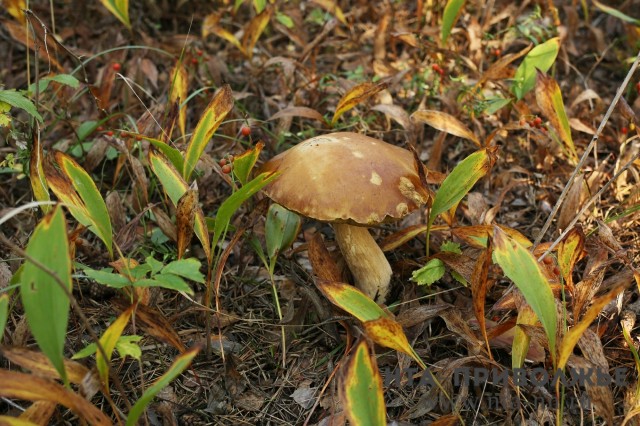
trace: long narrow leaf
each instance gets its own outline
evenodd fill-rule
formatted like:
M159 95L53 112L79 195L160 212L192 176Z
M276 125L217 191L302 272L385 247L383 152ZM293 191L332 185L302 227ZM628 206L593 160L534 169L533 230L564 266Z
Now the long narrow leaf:
M134 309L135 305L133 305L125 311L109 326L100 339L100 343L106 355L107 359L103 358L101 351L97 351L96 356L96 363L100 377L105 387L108 388L108 377L109 370L108 365L116 345L129 321Z
M228 113L233 107L233 98L231 89L229 85L224 85L216 94L205 110L196 127L193 134L186 152L184 160L183 177L188 182L199 159L212 136Z
M53 277L28 260L27 260L22 271L20 293L25 312L28 325L41 350L49 359L65 382L67 382L63 353L70 306L70 302L65 293ZM71 263L64 214L62 207L58 206L40 222L32 235L26 250L28 255L52 271L70 293L72 288L71 275Z
M498 226L494 227L493 240L495 248L493 257L503 270L506 276L514 282L542 324L548 339L550 351L555 365L556 355L556 343L557 315L553 293L550 284L540 268L539 264L533 255L518 242L510 238Z
M153 171L163 185L164 190L175 206L180 199L187 191L189 187L176 168L161 155L150 149L149 156L149 162ZM197 207L194 225L194 232L202 244L204 250L209 258L209 236L203 212L199 207Z
M131 409L126 422L126 426L132 426L136 425L138 420L148 405L156 395L180 374L188 367L201 348L195 347L181 355L177 358L167 372L155 381L153 385L149 387Z

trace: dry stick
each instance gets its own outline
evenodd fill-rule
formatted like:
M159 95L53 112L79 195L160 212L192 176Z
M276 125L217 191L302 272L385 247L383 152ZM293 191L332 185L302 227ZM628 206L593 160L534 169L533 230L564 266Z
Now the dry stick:
M105 360L109 359L97 335L90 325L89 321L82 311L71 291L66 286L55 272L28 254L21 248L8 239L3 233L0 233L0 241L12 250L52 277L55 282L63 291L70 302L72 307L86 328L90 336L96 345L97 349ZM131 405L126 397L126 393L121 383L112 369L109 363L107 363L110 375L116 387L123 397L125 404L130 411ZM112 407L118 411L120 411L110 396L108 391L103 394L107 399ZM119 424L120 419L118 418Z
M587 158L598 140L599 136L602 132L609 119L623 92L627 86L640 62L640 50L628 73L618 90L614 98L590 143L583 154L579 162L576 166L568 182L564 188L549 217L534 242L533 247L539 245L551 224L564 200L569 190L572 186L578 173L580 172ZM571 229L575 222L573 222L565 231L564 235ZM550 249L542 255L540 259L544 258L550 251ZM552 247L558 244L557 240Z
M638 153L617 172L607 183L603 185L601 189L588 200L583 207L577 214L575 218L571 221L565 230L561 234L549 247L538 259L539 262L543 260L566 236L572 229L578 221L580 217L584 214L594 201L624 172L640 157L640 153Z

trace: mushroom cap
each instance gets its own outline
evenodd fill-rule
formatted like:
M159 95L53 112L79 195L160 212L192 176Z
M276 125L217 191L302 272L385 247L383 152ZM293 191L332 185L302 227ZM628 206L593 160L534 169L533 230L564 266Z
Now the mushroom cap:
M372 225L400 218L427 202L428 192L422 185L414 163L413 154L407 150L370 137L355 133L341 132L315 137L304 141L271 159L260 168L260 172L282 172L281 176L262 190L273 200L288 209L310 218L327 222L343 222L359 225Z

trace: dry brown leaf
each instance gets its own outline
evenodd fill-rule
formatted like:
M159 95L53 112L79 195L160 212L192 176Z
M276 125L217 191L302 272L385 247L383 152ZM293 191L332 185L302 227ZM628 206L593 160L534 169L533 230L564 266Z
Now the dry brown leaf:
M404 328L409 328L433 318L439 316L441 312L452 308L452 305L441 303L442 304L428 305L421 305L410 308L403 311L396 318L397 322Z
M182 258L192 239L194 231L194 225L195 215L198 199L197 185L194 190L195 180L192 188L185 192L178 201L176 208L176 221L177 239L178 259L182 259Z
M592 408L596 414L606 420L606 425L612 425L617 424L613 421L614 415L614 404L613 395L609 387L599 383L596 371L608 371L609 369L598 336L592 331L586 339L584 334L580 340L582 352L587 359L578 356L572 355L569 360L568 365L572 368L581 371L592 371L591 375L585 376L584 385L587 394ZM604 358L605 364L599 364L586 354L591 351L599 358Z
M176 348L182 353L186 351L184 344L177 333L165 317L158 311L153 308L139 304L136 308L135 312L136 324L153 337ZM126 302L120 299L115 299L111 302L122 312L129 308Z
M28 421L34 423L38 425L46 426L51 424L51 418L55 412L56 404L52 402L46 401L36 401L24 411L20 415L18 419Z
M40 48L38 52L43 52L41 40L38 40L37 46L32 33L30 33L28 37L25 30L25 26L9 20L0 20L2 24L13 39L25 46L27 46L27 39L29 49L36 52L36 47ZM48 61L60 72L63 73L65 72L64 68L53 55L56 53L56 49L55 45L47 45L49 50L47 55L43 60ZM33 29L41 31L41 27L38 25ZM49 34L48 40L52 39Z
M436 129L446 133L472 141L477 147L481 148L481 143L474 133L465 125L452 115L440 111L432 110L419 110L410 115L411 120L423 122Z
M439 315L445 322L448 329L465 340L471 345L476 348L484 343L480 340L469 326L468 321L463 318L461 313L457 308L453 308L441 312Z
M575 285L573 308L573 316L575 322L580 319L582 314L599 289L602 283L607 268L600 268L594 271L579 283Z
M476 318L485 341L487 352L490 358L492 357L486 328L485 313L485 304L486 294L491 284L488 278L488 271L491 264L492 265L490 239L486 250L482 250L476 261L470 281L473 307Z
M175 225L171 219L162 209L157 206L152 207L152 211L155 217L155 221L164 234L168 237L173 241L177 241L177 233Z
M30 371L35 375L45 378L54 379L60 379L59 375L47 357L40 352L34 351L26 348L2 346L0 352L3 357L21 367ZM69 381L74 384L80 384L89 370L81 364L75 361L65 359L64 363Z
M283 118L288 117L299 117L306 118L319 121L324 123L324 117L316 110L311 108L299 106L291 106L279 111L271 117L270 116L269 121Z
M125 226L126 222L126 216L122 200L120 196L117 191L110 191L105 198L105 202L110 219L112 224L113 232L116 234Z
M575 265L583 256L585 238L581 228L577 227L572 229L562 242L558 246L557 252L558 260L558 266L563 277L565 283L572 294L574 293L573 272Z
M377 104L370 109L384 113L388 118L392 119L398 123L406 130L412 130L413 124L410 119L409 115L402 107L398 105L388 104Z
M158 89L158 70L154 62L147 58L142 58L139 64L139 69L144 75L154 88Z
M2 385L0 388L0 395L9 398L13 398L31 401L47 401L65 406L92 425L101 426L106 426L111 425L111 421L99 410L79 395L52 381L31 375L3 370L0 370L0 382Z
M271 7L267 7L259 14L253 18L245 28L243 37L241 43L245 54L250 59L252 59L254 47L260 36L266 27L273 14L273 10Z
M566 228L576 216L576 215L580 210L587 195L587 189L584 182L584 178L582 174L578 174L565 199L562 205L558 218L558 228L561 229L567 229Z
M332 125L347 111L388 87L388 83L373 83L367 82L355 86L346 92L338 102L335 112L331 121Z
M312 236L307 238L308 246L308 256L314 273L321 281L338 282L342 282L342 273L341 271L333 260L325 245L321 235L319 232L315 232Z

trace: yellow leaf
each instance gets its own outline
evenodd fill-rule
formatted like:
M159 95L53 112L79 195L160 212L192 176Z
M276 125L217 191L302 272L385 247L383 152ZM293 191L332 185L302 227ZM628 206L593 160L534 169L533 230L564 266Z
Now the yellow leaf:
M536 84L535 89L536 101L542 112L548 119L551 125L557 133L564 145L565 152L568 154L569 158L574 164L578 162L578 156L572 139L570 125L564 106L561 92L557 83L553 77L549 76L537 69Z
M135 305L133 305L122 313L107 329L99 340L107 358L105 361L100 350L97 350L96 355L96 363L100 377L105 387L108 388L108 375L109 371L108 364L110 361L117 342L129 321Z
M339 21L345 25L348 25L347 21L341 8L337 5L335 1L331 0L313 0L312 2L316 4L327 11L335 16Z
M408 355L416 361L422 368L426 369L426 365L417 354L408 341L401 325L391 318L385 317L378 319L364 322L363 326L367 334L372 340L381 345L399 351Z
M245 54L250 60L253 55L253 49L260 36L266 27L273 13L273 9L267 8L252 19L246 27L242 41L242 47Z
M243 47L239 40L231 33L223 28L219 25L220 15L214 13L206 16L203 22L202 27L202 39L206 38L209 34L213 34L219 37L228 41L240 50L244 54L245 52Z
M171 79L172 85L169 94L169 100L172 105L177 103L180 108L178 118L178 123L182 136L184 137L186 133L186 106L181 105L187 99L188 91L188 75L183 63L182 62L178 62L173 69L171 75Z
M332 125L347 111L353 108L357 105L386 88L389 84L383 83L377 84L368 82L366 83L360 84L354 87L346 93L339 101L335 112L331 122Z
M50 201L50 196L48 187L45 176L43 165L43 151L40 139L40 135L39 131L34 131L32 148L30 158L30 179L31 185L35 199L39 201ZM51 205L47 204L43 204L39 206L46 215L51 209Z
M106 8L119 20L128 28L131 29L131 26L129 18L128 9L129 4L128 0L101 0L101 2L105 8Z

